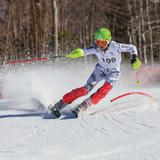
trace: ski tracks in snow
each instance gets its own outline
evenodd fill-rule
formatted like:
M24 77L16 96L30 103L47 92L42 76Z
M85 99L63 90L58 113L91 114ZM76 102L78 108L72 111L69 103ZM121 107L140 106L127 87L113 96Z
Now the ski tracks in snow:
M147 153L150 149L151 155L156 152L157 148L156 147L150 148L154 145L159 146L160 113L152 108L148 106L148 108L137 112L138 108L133 111L127 109L125 110L112 111L104 110L100 112L94 112L90 110L80 114L79 119L43 119L43 117L25 117L24 119L20 117L15 117L12 125L16 124L18 129L22 129L24 136L18 132L21 136L18 136L14 139L8 140L10 142L2 143L3 149L1 148L0 156L6 157L7 160L11 160L11 157L15 157L19 156L23 160L22 155L26 156L25 160L31 156L30 160L31 159L35 159L39 160L44 159L50 160L52 159L57 160L61 160L65 158L67 160L92 160L111 159L128 160L131 155L136 157L136 160L140 153L141 152ZM4 118L6 119L2 119L5 123L5 120L11 123L11 119ZM39 151L35 145L42 146ZM118 104L114 109L122 106ZM25 132L28 128L31 132ZM10 132L10 128L8 126L7 130ZM32 155L27 156L28 152ZM22 127L23 122L25 125ZM11 137L15 137L12 134ZM134 156L134 150L136 153ZM25 119L28 121L23 121Z

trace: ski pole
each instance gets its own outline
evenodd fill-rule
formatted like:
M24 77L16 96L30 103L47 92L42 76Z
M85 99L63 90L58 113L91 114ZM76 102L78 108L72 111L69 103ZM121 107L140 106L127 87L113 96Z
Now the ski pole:
M140 84L139 75L138 74L138 70L136 73L136 83L139 84Z
M65 56L52 56L52 58L65 58Z

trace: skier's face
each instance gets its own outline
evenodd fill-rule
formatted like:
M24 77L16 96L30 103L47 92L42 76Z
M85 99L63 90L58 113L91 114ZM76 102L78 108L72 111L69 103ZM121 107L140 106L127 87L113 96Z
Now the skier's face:
M103 50L107 48L110 41L108 40L96 40L96 44L99 48Z

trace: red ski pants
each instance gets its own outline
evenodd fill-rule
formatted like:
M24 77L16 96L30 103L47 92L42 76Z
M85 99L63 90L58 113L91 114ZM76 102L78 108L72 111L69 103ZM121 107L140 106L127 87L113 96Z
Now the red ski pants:
M71 103L78 98L88 94L89 90L85 87L83 87L75 89L68 93L63 96L62 101L67 104L70 104Z
M78 98L86 95L90 92L89 91L86 87L81 87L76 89L75 89L68 93L64 95L62 99L64 103L69 104L71 103ZM107 95L108 92L112 89L112 85L109 83L105 83L102 87L97 90L97 92L95 92L95 93L91 95L91 102L92 104L96 104Z
M91 103L93 104L97 104L100 100L104 98L112 88L113 86L109 83L106 82L102 87L97 90L97 92L95 92L95 93L91 95Z

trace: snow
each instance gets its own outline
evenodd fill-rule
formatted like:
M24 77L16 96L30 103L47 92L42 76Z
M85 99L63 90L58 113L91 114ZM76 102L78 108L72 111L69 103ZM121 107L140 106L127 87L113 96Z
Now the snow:
M81 102L85 97L79 99L65 109L62 114L62 118L56 119L52 118L46 107L39 106L39 102L46 106L59 100L63 94L77 87L84 85L94 66L95 65L84 62L79 63L77 60L74 65L69 62L63 62L59 61L54 64L45 64L22 66L9 66L3 70L1 74L2 96L5 98L0 100L0 160L45 160L43 159L52 160L108 160L156 160L160 159L160 124L159 99L160 91L157 86L146 88L136 84L134 79L127 77L125 83L123 76L126 76L122 72L122 78L104 100L97 105L89 108L86 112L81 113L78 119L74 119L66 114L66 110ZM113 103L110 102L111 99L119 95L131 91L139 91L147 93L158 99L154 102L149 98L142 95L134 95L123 98ZM93 92L102 84L100 83ZM141 83L144 83L142 78ZM130 72L129 66L128 71Z

